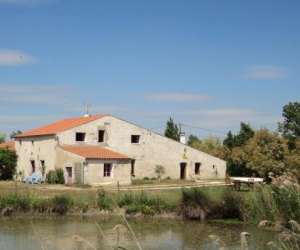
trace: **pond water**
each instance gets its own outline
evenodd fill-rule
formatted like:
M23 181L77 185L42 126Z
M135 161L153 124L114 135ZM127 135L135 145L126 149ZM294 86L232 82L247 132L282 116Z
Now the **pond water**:
M90 219L71 218L67 217L55 218L46 216L43 218L34 219L26 218L0 218L0 250L34 250L38 249L49 250L57 250L118 249L138 249L134 238L127 229L123 220L117 217L101 219L97 218ZM256 227L247 225L230 225L219 223L202 223L195 221L185 221L170 219L129 219L130 225L142 247L145 250L167 250L209 249L207 250L219 249L223 246L227 249L240 249L240 233L246 231L250 233L249 244L249 249L266 249L266 243L274 238L274 234L270 232L259 230ZM123 248L116 248L119 246Z

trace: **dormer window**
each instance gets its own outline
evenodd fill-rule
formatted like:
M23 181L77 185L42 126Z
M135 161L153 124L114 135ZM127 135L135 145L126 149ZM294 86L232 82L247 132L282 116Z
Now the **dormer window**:
M134 144L139 144L140 142L140 135L131 135L131 143Z
M76 132L76 142L84 142L85 140L85 133L80 132Z

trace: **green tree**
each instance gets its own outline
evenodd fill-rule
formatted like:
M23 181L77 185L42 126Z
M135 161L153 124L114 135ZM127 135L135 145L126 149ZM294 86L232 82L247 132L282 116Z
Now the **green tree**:
M270 131L266 129L261 129L255 133L255 134L244 146L234 149L232 155L232 159L235 164L243 166L257 173L262 177L267 177L270 172L274 173L276 175L280 175L286 171L287 171L286 159L285 159L288 154L288 148L285 140L277 134Z
M231 150L235 145L234 138L234 137L231 131L230 130L227 134L227 137L224 139L223 144L225 146L229 149Z
M0 149L0 180L7 180L12 179L16 171L17 156L15 152L5 149Z
M283 123L279 123L279 131L282 132L283 136L288 139L290 144L290 148L293 148L295 145L295 140L299 138L300 138L300 102L290 102L290 103L284 106L282 115L284 119Z
M199 149L201 145L202 141L196 136L191 134L188 139L187 144L192 147L196 149Z
M240 126L240 130L238 134L234 137L234 146L241 146L247 143L248 140L254 136L255 132L251 127L250 125L245 123L241 122Z
M236 157L240 156L241 157L243 152L242 148L248 141L248 140L254 136L255 132L251 127L250 125L243 122L241 122L240 126L240 130L238 134L234 135L233 135L231 131L229 131L226 138L224 139L223 144L225 146L224 153L224 158L227 162L227 172L229 175L236 176L251 176L257 174L256 172L246 167L246 161L244 158L239 158L238 162Z
M286 164L289 170L293 175L297 177L299 184L300 182L300 139L296 139L293 144L294 144L293 149L290 149L288 154L285 159L286 160Z
M170 118L167 122L166 125L165 133L164 133L166 137L170 138L174 140L179 141L180 139L180 131L179 126L175 123L171 117Z
M196 136L194 135L190 135L188 141L188 145L196 149L204 152L209 154L223 159L224 157L224 148L220 139L216 137L212 136L210 136L201 140Z

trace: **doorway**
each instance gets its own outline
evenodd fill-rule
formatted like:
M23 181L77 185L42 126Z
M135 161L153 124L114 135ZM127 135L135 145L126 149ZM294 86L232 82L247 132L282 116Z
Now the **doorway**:
M186 178L186 167L187 163L182 162L181 164L180 162L180 178L181 180L185 180Z
M35 162L36 161L32 160L30 161L31 165L32 174L35 173L36 169L35 164Z
M66 184L72 184L72 167L66 167L66 174L67 172L66 177L67 177L66 180Z

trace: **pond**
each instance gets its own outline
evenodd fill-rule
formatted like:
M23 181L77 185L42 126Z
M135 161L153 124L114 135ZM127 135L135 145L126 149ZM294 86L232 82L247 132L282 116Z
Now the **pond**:
M45 217L43 218L0 218L0 250L34 250L38 249L49 250L59 250L116 249L138 249L134 236L130 233L121 217L84 219L85 218L63 217ZM266 243L274 238L274 233L260 230L253 226L239 224L209 223L201 223L197 221L186 221L171 219L137 218L128 220L132 229L141 245L143 250L167 250L209 249L207 250L219 249L223 246L227 249L240 249L240 233L246 231L250 233L249 242L249 249L266 249Z

